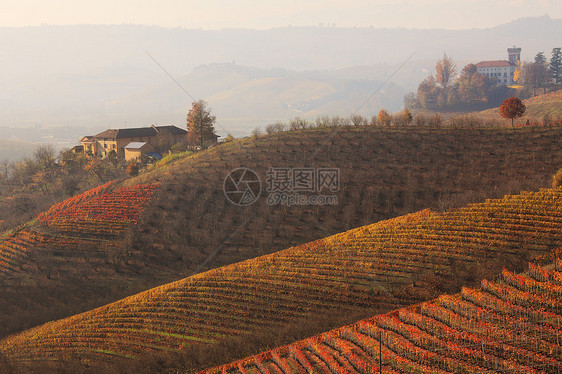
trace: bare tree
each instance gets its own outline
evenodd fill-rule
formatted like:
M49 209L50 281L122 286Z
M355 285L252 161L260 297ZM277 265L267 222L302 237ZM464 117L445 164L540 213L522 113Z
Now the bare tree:
M55 161L55 148L50 144L41 144L34 152L34 158L37 165L40 170L45 170L49 169L54 165Z

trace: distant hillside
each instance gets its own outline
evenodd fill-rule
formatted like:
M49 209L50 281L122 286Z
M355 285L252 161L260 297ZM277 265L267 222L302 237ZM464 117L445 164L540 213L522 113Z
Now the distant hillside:
M363 320L355 324L338 329L220 367L206 371L204 373L332 373L337 372L356 373L377 372L381 368L385 373L406 372L426 373L465 372L487 372L556 373L562 371L561 321L562 273L562 261L557 260L554 271L531 264L528 273L520 275L504 270L501 280L492 282L483 280L479 289L463 288L462 293L452 296L444 295L433 301Z
M559 254L562 241L562 189L549 189L492 200L442 214L424 211L356 229L272 254L219 268L150 290L79 315L46 324L1 341L0 350L9 362L39 368L50 363L87 364L102 372L105 365L133 371L160 372L169 364L191 370L200 369L261 351L265 347L274 347L376 314L437 297L440 293L460 291L461 286L475 286L484 277L492 278L501 272L502 265L521 272L528 260L551 260ZM535 297L511 288L482 282L489 292L509 298L509 302L522 305L512 309L518 315L530 302L535 309L524 309L532 318L551 317L552 312L559 311L560 302L554 299L557 291L541 285L548 296ZM387 330L385 336L388 349L411 350L398 345L399 337ZM494 306L486 297L463 289L464 298ZM536 292L539 287L509 275L517 287ZM368 329L363 334L379 331L368 321L358 326ZM553 344L549 336L550 343L537 349L544 355ZM401 334L406 326L385 327ZM503 321L513 329L511 316ZM557 322L547 321L550 331ZM150 353L162 353L152 360ZM135 360L141 360L142 364L135 367ZM385 323L397 322L382 318Z
M528 118L532 122L536 121L543 122L546 117L551 121L558 120L562 120L562 89L554 92L536 96L522 101L527 108L523 117L516 119L516 123L525 123ZM482 115L489 118L493 118L505 120L499 114L499 108L495 108L493 109L489 109L480 113Z
M0 42L4 47L0 54L5 74L2 82L4 90L0 95L0 126L63 125L67 126L114 127L151 125L154 121L161 124L183 124L191 100L147 54L147 52L174 77L196 98L207 99L218 114L218 119L229 132L247 135L252 128L299 113L271 107L274 103L293 103L311 91L300 85L303 81L284 80L285 84L295 83L291 90L285 89L276 94L277 85L246 84L236 89L223 84L242 84L222 75L219 69L211 69L202 85L183 76L190 75L199 66L220 63L266 70L281 68L299 75L314 73L317 85L328 84L338 91L330 99L330 105L319 105L313 113L349 115L357 109L357 102L365 99L379 87L378 83L387 80L408 57L413 56L389 81L395 85L383 90L372 102L372 114L376 114L383 106L392 111L402 108L403 94L413 90L434 68L436 60L445 52L458 62L472 62L506 58L506 49L515 44L522 48L522 59L530 61L539 50L548 54L557 43L553 36L562 34L562 20L546 16L522 19L492 28L454 31L368 28L304 27L285 27L268 30L229 29L225 30L170 29L135 25L48 26L17 28L0 28ZM251 109L240 114L235 108L246 108L251 98ZM349 90L349 84L358 85L362 90Z
M178 82L187 90L205 98L218 119L217 131L224 137L229 131L236 135L248 135L251 129L282 120L287 120L299 116L312 120L319 115L341 115L348 116L360 107L365 100L382 85L382 80L368 77L352 78L342 78L338 71L314 72L298 72L281 69L263 69L229 63L201 65L189 73L177 77ZM190 98L170 79L160 85L112 100L106 101L99 112L108 112L116 116L124 112L131 113L127 122L156 122L169 121L177 123L180 118L183 124L188 109ZM367 104L360 108L359 114L369 117L384 107L391 111L398 111L402 109L402 99L406 90L391 81L382 92L378 92ZM390 69L382 67L380 71L386 72Z

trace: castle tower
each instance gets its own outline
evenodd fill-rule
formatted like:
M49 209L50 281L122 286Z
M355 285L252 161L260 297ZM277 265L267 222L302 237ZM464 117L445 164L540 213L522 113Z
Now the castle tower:
M516 65L520 62L520 58L521 48L518 48L514 46L513 48L509 48L507 49L508 53L508 61L512 64Z

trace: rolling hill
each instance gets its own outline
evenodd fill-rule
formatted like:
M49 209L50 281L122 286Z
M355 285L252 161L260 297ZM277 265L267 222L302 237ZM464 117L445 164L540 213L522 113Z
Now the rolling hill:
M0 335L13 334L48 321L66 317L98 307L144 290L211 269L263 255L386 219L429 208L438 211L526 189L532 190L549 185L553 174L560 166L558 156L562 148L562 128L520 129L343 127L332 129L310 129L239 140L155 167L136 178L123 182L115 182L55 206L36 220L0 239L0 260L4 262L0 279L5 286L0 291ZM266 188L268 168L332 168L340 170L339 190L332 193L338 200L337 205L297 205L269 204ZM261 177L264 192L255 203L244 207L232 204L226 199L223 189L225 178L230 171L242 167L251 168ZM131 194L140 199L133 213L128 202Z
M479 289L463 288L462 293L451 296L445 295L435 300L370 318L332 331L204 372L209 374L216 373L342 373L397 373L402 372L431 373L490 372L544 373L559 373L562 369L561 323L562 271L562 261L557 260L553 270L530 264L529 273L519 275L503 269L501 280L492 282L483 280Z
M23 329L31 325L43 322L47 319L60 318L61 312L66 315L110 301L119 295L141 290L148 285L139 277L134 277L134 269L140 265L130 260L130 256L120 243L128 227L137 221L139 214L153 194L155 184L120 187L114 182L110 182L55 205L41 215L33 222L3 236L0 240L0 276L3 286L0 295L2 334ZM120 262L127 263L126 270L121 271Z
M532 122L538 121L543 123L546 118L549 121L562 120L562 90L540 95L527 99L523 100L524 105L526 106L526 110L524 116L515 121L519 123L524 123L528 119ZM488 118L500 119L505 120L499 114L499 108L484 110L478 115L482 115Z
M136 371L163 371L163 366L156 368L150 364L166 362L166 355L181 354L184 370L195 370L223 363L303 338L374 315L434 298L445 292L457 292L464 286L475 286L482 279L496 277L503 265L521 272L528 260L551 261L559 254L562 242L562 189L546 189L479 203L441 214L427 210L362 227L275 253L208 271L138 294L79 315L42 325L1 341L0 350L9 363L41 368L85 364L101 370L132 368ZM153 363L150 359L150 352L162 354ZM552 310L550 299L546 297L544 305Z

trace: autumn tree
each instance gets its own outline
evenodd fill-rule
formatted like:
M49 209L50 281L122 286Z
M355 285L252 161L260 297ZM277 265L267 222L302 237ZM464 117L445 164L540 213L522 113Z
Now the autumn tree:
M387 126L391 124L392 119L391 115L386 111L387 110L381 109L378 114L377 121L378 124Z
M472 64L469 64L464 67L458 80L459 88L459 96L465 103L469 104L475 102L483 101L485 98L490 85L486 76L479 74L476 65Z
M452 59L444 53L443 58L438 61L435 68L436 70L436 80L441 86L445 88L448 86L449 82L454 76L456 73L456 66Z
M499 107L500 115L507 119L511 119L512 123L512 127L514 124L514 119L517 118L522 117L525 112L526 108L520 99L516 97L511 97L504 100L503 104Z
M126 171L128 175L133 176L137 176L139 173L139 164L135 161L131 161L128 165Z
M518 83L521 78L521 64L519 60L517 63L517 66L515 70L513 80L514 82Z
M419 84L417 92L418 101L422 107L427 108L435 104L436 103L438 91L436 86L436 82L434 76L430 76L424 80Z
M187 121L188 139L194 139L203 149L205 142L215 136L215 132L214 125L216 120L215 116L211 114L210 110L206 108L206 103L202 100L193 102L187 116Z

